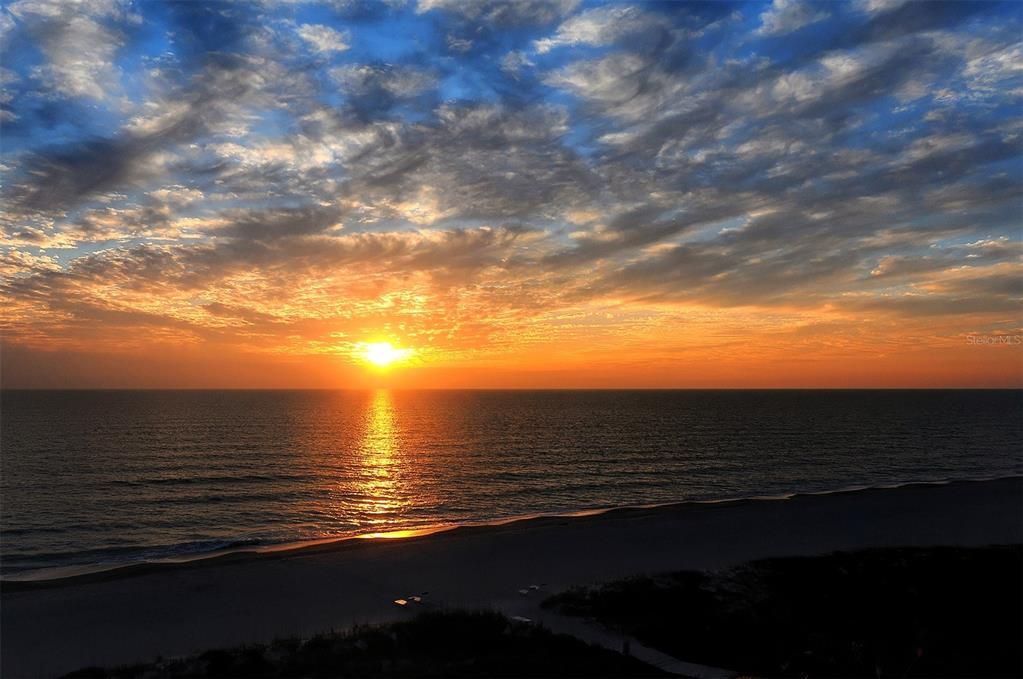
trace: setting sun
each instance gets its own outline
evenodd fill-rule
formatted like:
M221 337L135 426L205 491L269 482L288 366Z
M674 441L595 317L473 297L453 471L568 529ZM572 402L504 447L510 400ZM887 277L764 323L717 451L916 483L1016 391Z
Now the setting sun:
M366 361L378 367L385 367L407 358L413 353L413 350L406 348L396 348L389 342L375 342L361 345L360 355Z

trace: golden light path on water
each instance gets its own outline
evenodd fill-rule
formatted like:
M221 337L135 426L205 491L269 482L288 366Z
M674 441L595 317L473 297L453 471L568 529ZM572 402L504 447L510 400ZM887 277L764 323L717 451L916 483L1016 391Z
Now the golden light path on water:
M399 441L396 429L393 397L388 389L379 389L374 392L366 411L366 425L360 453L362 465L357 485L359 500L356 509L367 518L367 525L372 526L388 523L404 506L397 476L400 460Z
M433 532L454 525L424 521L421 513L435 510L437 498L417 472L415 446L407 431L403 431L401 422L410 417L400 415L397 395L386 387L366 393L358 402L352 439L346 439L343 432L335 445L340 446L323 464L339 474L331 483L329 499L313 511L330 517L329 521L345 526L341 529L348 537L369 538L389 538L410 537ZM431 425L419 418L412 428L421 439L424 429ZM346 440L352 441L350 446L344 446Z
M411 488L415 475L405 467L409 462L407 452L401 448L403 438L399 429L396 404L392 392L387 389L376 389L365 411L365 429L360 452L361 468L355 489L358 500L351 506L364 517L363 524L366 530L355 537L362 538L405 538L428 534L452 528L454 524L433 524L416 528L389 528L416 504L430 504L429 498L422 495L422 488ZM372 530L375 526L384 530Z

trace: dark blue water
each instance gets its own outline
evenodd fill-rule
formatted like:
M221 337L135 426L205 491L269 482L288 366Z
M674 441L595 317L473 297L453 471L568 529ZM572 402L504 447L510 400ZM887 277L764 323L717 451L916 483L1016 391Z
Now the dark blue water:
M1023 470L1023 391L558 391L536 392L111 391L9 392L0 401L0 572L7 576L56 567L122 563L200 554L229 546L260 545L537 514L641 504L828 491L851 487L1019 475Z

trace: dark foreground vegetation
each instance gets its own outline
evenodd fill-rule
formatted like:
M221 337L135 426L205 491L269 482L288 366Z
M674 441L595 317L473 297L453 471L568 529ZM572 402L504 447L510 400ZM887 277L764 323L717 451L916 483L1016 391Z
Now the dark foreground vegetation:
M122 679L197 677L516 677L627 677L658 676L663 673L638 661L564 635L558 635L534 625L514 622L495 612L424 612L412 620L388 625L359 627L344 634L324 634L305 641L294 639L279 640L267 645L254 645L206 652L197 656L108 669L89 667L66 676L80 679L106 677Z
M1023 546L978 548L891 548L808 558L781 558L757 561L719 573L684 572L619 581L596 588L570 590L543 602L563 613L593 618L681 659L765 676L928 677L1023 677Z

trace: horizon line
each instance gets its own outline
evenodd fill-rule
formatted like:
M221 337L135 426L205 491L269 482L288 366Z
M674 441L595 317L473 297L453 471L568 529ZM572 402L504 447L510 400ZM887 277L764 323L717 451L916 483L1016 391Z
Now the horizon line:
M375 391L442 392L471 391L490 392L494 391L549 392L578 391L630 391L641 392L672 391L715 392L726 391L1023 391L1023 386L936 386L914 387L880 386L852 387L410 387L364 386L360 387L0 387L0 392L31 391L35 392L58 391L167 391L227 391L250 392L319 391L325 392L344 391Z

